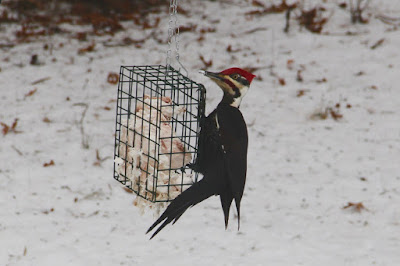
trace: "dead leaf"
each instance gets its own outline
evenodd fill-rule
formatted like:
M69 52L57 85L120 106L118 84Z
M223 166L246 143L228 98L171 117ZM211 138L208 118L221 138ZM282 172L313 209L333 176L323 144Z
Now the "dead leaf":
M21 133L21 131L16 130L16 129L18 122L18 120L20 119L16 118L15 119L11 126L9 126L6 124L2 122L0 122L0 124L3 128L2 131L3 135L5 135L9 133L10 132L12 132L16 134L19 133Z
M208 61L207 62L201 54L199 57L203 64L204 64L205 68L207 68L211 67L213 63L211 59Z
M289 9L293 9L297 7L297 3L295 2L294 4L290 5L289 6L286 2L286 0L281 0L283 1L279 4L275 5L274 4L269 7L264 7L266 6L262 3L258 1L253 1L253 5L263 8L262 10L255 10L247 12L246 15L255 15L259 16L274 13L282 13Z
M256 0L253 0L252 3L252 5L257 7L261 7L265 8L265 5L262 3Z
M43 167L47 167L55 165L54 161L52 159L50 162L46 163L43 164Z
M327 18L323 18L321 14L322 9L312 8L314 9L306 10L301 10L301 14L297 18L301 26L302 25L303 26L308 30L313 33L321 33L323 27L328 20Z
M317 83L323 83L327 82L327 79L325 78L320 79L316 80Z
M114 85L118 84L119 80L119 74L114 72L110 72L107 77L107 82Z
M293 68L294 60L293 59L289 59L288 61L287 59L287 68L290 70L294 69Z
M134 193L133 192L132 190L127 187L121 187L125 190L124 191L130 194Z
M305 91L306 90L302 89L297 91L297 95L295 96L300 97L301 97L305 95Z
M7 135L9 131L9 129L10 129L8 125L2 122L0 122L0 124L3 128L2 131L3 135Z
M37 92L37 88L36 88L32 90L30 90L27 94L26 92L25 97L29 97L36 93Z
M362 202L355 203L353 202L348 202L348 204L342 208L345 209L351 208L353 211L360 212L363 210L367 210L363 204Z
M198 25L191 24L187 24L189 25L181 26L179 28L179 33L188 32L194 32L196 30L197 26Z
M335 121L339 120L339 119L343 118L343 115L338 112L337 110L333 110L331 107L330 110L329 110L332 117Z
M93 52L95 47L95 43L93 41L93 43L86 47L82 48L81 47L78 51L78 54L82 55L83 54L89 52Z
M303 78L301 72L302 74L302 70L298 70L297 72L296 79L298 82L303 82Z

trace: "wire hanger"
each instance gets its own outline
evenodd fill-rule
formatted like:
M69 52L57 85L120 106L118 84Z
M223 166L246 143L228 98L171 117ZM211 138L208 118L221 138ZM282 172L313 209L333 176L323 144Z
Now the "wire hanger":
M180 67L179 72L181 68L185 71L185 76L188 77L188 72L187 70L180 61L179 50L179 42L180 38L179 33L179 23L177 15L178 0L170 0L169 14L170 16L168 32L168 46L166 62L167 72L171 67L172 55L171 57L172 51L172 43L174 40L175 44L175 58Z

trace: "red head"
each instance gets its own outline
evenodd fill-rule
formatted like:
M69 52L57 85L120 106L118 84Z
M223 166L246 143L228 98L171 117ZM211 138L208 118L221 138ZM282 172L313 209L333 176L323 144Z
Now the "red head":
M257 77L251 73L250 73L245 70L238 68L234 67L236 68L230 68L225 70L219 73L226 75L238 74L246 79L249 83L249 85L252 81L254 77Z
M215 73L206 71L201 72L210 78L219 85L224 92L224 96L223 101L228 102L232 106L239 107L242 99L247 92L250 85L255 76L252 74L242 69L238 68L229 68L219 73Z

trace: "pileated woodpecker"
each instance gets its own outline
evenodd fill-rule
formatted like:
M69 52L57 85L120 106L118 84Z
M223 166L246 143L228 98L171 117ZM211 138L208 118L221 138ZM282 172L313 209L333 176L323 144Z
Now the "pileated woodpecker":
M197 204L213 195L219 195L225 219L225 230L228 224L230 206L234 199L238 215L238 230L240 225L240 204L244 189L246 177L248 139L246 123L239 109L240 104L250 85L255 75L239 68L231 68L218 73L214 73L206 71L201 71L204 75L212 79L223 91L223 97L216 109L200 122L201 129L199 139L198 155L195 163L189 166L195 171L204 175L200 181L195 183L172 201L162 215L154 223L148 230L147 233L154 229L157 225L163 222L161 226L155 231L151 238L157 234L168 224L172 222L175 223L188 208Z

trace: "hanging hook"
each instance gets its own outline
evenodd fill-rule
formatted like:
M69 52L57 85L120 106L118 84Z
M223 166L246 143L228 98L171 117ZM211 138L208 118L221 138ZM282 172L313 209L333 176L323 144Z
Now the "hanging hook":
M186 78L187 76L188 78L188 72L187 70L180 61L179 50L179 36L180 38L179 31L179 23L177 15L178 0L170 0L170 5L169 12L170 16L168 34L168 46L166 62L167 70L167 75L171 65L172 42L172 38L174 38L175 44L175 54L176 54L175 58L180 67L184 70Z

